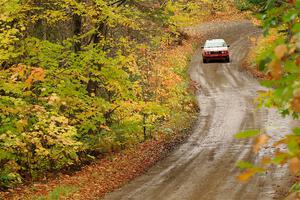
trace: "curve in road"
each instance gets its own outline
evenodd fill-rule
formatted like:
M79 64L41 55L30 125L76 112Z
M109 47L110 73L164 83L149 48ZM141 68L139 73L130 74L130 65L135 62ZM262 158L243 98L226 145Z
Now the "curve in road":
M189 29L194 33L202 33L203 38L224 38L231 46L232 63L216 63L202 64L201 49L197 50L191 62L189 71L191 79L197 82L202 87L197 96L201 111L199 115L199 120L193 132L188 141L151 169L144 175L136 179L122 188L106 196L104 200L234 200L263 200L280 199L286 193L289 182L289 176L285 168L274 168L270 173L257 176L245 184L237 183L236 178L238 171L235 167L236 161L243 159L256 161L251 152L251 141L233 139L235 133L247 129L262 129L270 134L280 132L281 134L288 133L293 122L289 118L283 119L273 110L257 110L253 102L257 90L264 90L255 79L241 69L241 65L251 46L250 37L255 37L261 32L248 21L224 22L203 24ZM275 150L267 146L261 154L266 154Z

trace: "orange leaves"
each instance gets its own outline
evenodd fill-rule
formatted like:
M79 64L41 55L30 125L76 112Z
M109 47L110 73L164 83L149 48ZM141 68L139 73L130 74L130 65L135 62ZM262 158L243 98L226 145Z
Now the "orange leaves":
M292 174L294 175L298 175L300 171L300 159L297 157L293 157L295 158L290 159L288 163L289 164L289 168Z
M282 74L282 72L281 61L277 60L273 60L269 65L269 68L271 72L272 77L276 80L279 80L281 78Z
M237 163L237 166L242 169L245 169L245 171L238 176L237 179L241 182L245 182L247 181L253 176L257 173L264 172L265 170L265 169L258 167L257 167L250 163L242 161L241 161Z
M11 70L13 73L12 79L14 80L14 79L18 77L22 79L26 73L27 69L26 71L26 65L19 64L19 65L12 67Z
M264 157L263 157L261 161L263 165L269 165L272 161L270 157L266 156Z
M290 104L291 105L291 109L296 112L300 113L300 90L299 88L295 88L297 89L294 89L293 94L294 98L292 100ZM299 67L300 65L300 55L296 60L296 63Z
M286 144L287 143L286 139L282 139L278 141L273 144L273 147L278 147L280 145Z
M26 85L30 86L31 85L35 82L40 81L44 81L45 76L45 72L44 69L40 68L32 68L31 73L26 81L25 80Z
M300 113L300 97L296 97L292 100L291 104L291 108L292 106L293 111Z
M240 174L237 178L240 182L245 182L247 181L253 176L257 173L260 173L266 171L265 166L270 164L272 161L270 157L264 156L261 161L262 167L258 167L250 163L244 162L239 162L237 165L239 168L244 169L246 170ZM256 154L258 153L262 146L266 144L269 140L270 138L271 137L265 134L261 134L255 138L254 143L252 147L252 151Z
M276 57L280 60L285 56L288 51L287 45L283 44L278 46L275 48L275 53Z
M19 131L23 131L24 129L28 124L28 123L27 119L23 119L19 120L16 124L16 126Z
M177 106L180 107L180 103L176 99L180 99L179 94L185 98L187 96L186 92L186 88L182 87L187 80L185 79L187 78L183 72L188 64L188 55L193 52L193 48L191 44L188 43L170 50L162 46L160 50L156 52L156 56L151 58L150 67L145 65L145 68L141 72L145 80L144 81L147 85L146 89L151 95L154 101L165 102L170 102L171 107ZM140 49L141 53L144 53L144 49L142 46ZM149 57L152 55L148 55Z
M270 138L268 135L264 134L262 135L261 135L256 138L252 149L254 153L258 153L258 152L263 145L267 143Z
M245 182L247 181L258 172L258 170L254 168L250 168L252 169L248 169L244 172L238 176L238 180L241 182Z
M45 77L45 71L43 68L33 67L27 66L22 64L18 64L10 69L10 72L12 72L11 80L14 81L24 81L27 87L38 81L44 81Z
M269 67L271 74L271 75L275 80L279 80L282 76L283 72L282 67L282 60L284 60L287 54L289 54L293 52L289 52L288 46L285 44L281 44L276 47L274 51L276 58L270 64L269 62Z
M290 49L288 53L288 55L291 55L295 53L297 49L297 47L295 46L291 48Z
M298 56L298 58L296 60L296 65L299 66L300 66L300 56Z
M246 170L242 172L237 178L240 182L245 182L247 181L253 176L257 173L260 173L266 171L266 166L272 163L272 159L268 156L264 156L261 161L261 162L260 166L255 166L254 164L242 161L236 164L238 168ZM269 136L265 134L261 134L255 138L252 148L252 151L256 154L258 153L262 146L266 144L270 140L270 136ZM236 138L247 138L255 136L256 134L260 132L256 132L249 130L244 132L243 132L236 135Z

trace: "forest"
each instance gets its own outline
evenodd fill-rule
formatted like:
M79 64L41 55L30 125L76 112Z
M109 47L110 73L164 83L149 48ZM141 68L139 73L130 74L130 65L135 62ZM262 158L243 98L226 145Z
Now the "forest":
M100 156L130 148L149 140L174 137L191 126L197 115L198 108L187 71L192 52L184 52L180 55L164 57L166 51L183 44L190 37L181 30L186 27L202 23L205 17L227 12L232 5L241 13L247 13L247 19L258 19L264 36L258 40L250 61L255 71L263 74L262 86L269 88L267 92L261 92L256 100L260 107L276 108L284 116L291 116L297 120L300 110L300 0L215 0L78 0L0 0L0 189L6 190L22 183L43 178L47 173L68 170L93 163ZM300 172L300 128L294 128L292 133L274 144L274 146L285 145L288 151L276 151L274 155L264 158L255 165L246 161L240 161L237 165L245 171L239 177L240 181L246 181L255 174L264 172L273 165L288 164L293 175L297 176ZM269 136L257 130L249 130L236 134L237 138L255 137L255 153L269 140ZM300 184L296 182L291 191L300 192ZM195 42L192 47L193 52L199 44Z
M187 125L195 108L194 98L188 93L189 82L185 66L188 56L170 61L171 68L157 61L159 53L170 46L179 44L184 36L179 32L179 28L196 20L196 9L199 5L197 1L173 1L89 0L27 0L5 0L0 2L0 63L1 69L0 92L0 186L5 187L20 183L25 177L37 178L47 171L53 171L72 166L91 162L97 155L120 150L151 138L174 134Z

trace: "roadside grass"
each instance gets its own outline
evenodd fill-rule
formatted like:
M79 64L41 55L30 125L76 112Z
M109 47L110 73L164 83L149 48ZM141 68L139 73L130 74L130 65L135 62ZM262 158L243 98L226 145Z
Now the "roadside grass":
M252 8L253 6L253 4L248 1L242 0L234 0L234 4L238 10L242 11L246 11Z
M47 196L41 196L35 197L31 200L59 200L65 198L66 198L78 190L78 188L74 186L66 185L60 185L53 189L53 191L49 192Z

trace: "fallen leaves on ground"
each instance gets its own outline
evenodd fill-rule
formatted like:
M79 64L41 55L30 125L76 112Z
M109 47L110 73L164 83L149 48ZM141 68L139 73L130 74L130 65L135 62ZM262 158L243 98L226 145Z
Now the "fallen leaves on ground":
M187 135L179 135L171 139L164 138L148 141L137 146L137 147L107 156L92 164L84 167L79 171L71 175L61 174L56 179L47 181L44 183L36 183L30 186L25 186L6 192L0 193L0 199L11 199L18 200L31 199L34 197L48 196L47 195L56 188L62 185L70 185L78 189L77 190L63 199L83 199L88 200L102 197L107 193L112 191L115 189L120 187L136 177L141 175L156 163L167 155L171 150L185 139Z

